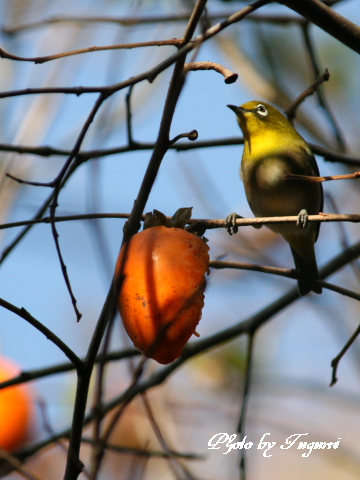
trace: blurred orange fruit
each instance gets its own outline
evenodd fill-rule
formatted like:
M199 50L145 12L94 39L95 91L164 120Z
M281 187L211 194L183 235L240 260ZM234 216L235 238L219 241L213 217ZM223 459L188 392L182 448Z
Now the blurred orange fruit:
M31 396L28 388L24 385L14 385L0 390L0 447L10 452L14 451L20 448L27 439L32 410L32 405ZM8 380L18 375L20 371L10 360L0 357L0 383Z

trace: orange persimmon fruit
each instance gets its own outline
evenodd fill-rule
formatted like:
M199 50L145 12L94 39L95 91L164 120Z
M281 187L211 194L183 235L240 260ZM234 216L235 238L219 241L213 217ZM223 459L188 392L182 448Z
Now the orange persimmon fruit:
M203 239L181 228L170 228L161 225L152 227L134 235L122 248L117 261L115 273L115 284L118 306L125 328L135 346L146 356L164 364L170 363L180 356L185 345L195 330L201 318L201 314L204 303L204 292L206 284L205 276L209 268L209 248Z
M5 450L12 452L18 450L24 444L27 439L32 415L32 406L31 395L28 387L22 384L10 386L0 390L0 447ZM17 376L21 371L16 367L13 362L0 356L0 383Z

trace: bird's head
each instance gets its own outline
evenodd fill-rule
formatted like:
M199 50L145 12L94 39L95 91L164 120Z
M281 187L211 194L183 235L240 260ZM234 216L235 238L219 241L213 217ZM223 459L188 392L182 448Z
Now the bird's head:
M280 112L277 109L266 103L258 101L250 101L238 107L233 105L226 105L236 114L238 122L246 140L250 140L251 137L255 137L259 134L264 135L267 133L278 133L282 134L293 131L293 127L289 120Z

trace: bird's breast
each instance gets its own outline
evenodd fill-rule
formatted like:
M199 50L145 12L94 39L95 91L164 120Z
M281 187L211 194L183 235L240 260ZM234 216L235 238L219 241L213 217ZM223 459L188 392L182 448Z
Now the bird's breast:
M305 181L285 179L286 175L290 173L304 175L315 175L309 166L305 165L297 158L285 153L263 158L245 157L243 158L241 170L247 198L254 215L258 217L273 216L296 215L303 209L307 210L309 214L318 214L321 203L321 185Z

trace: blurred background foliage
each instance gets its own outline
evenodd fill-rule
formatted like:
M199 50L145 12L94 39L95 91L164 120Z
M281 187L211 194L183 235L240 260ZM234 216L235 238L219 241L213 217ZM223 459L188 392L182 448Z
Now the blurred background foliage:
M248 479L358 479L360 434L359 343L355 343L340 364L338 384L330 389L331 363L358 324L359 308L356 301L326 290L322 295L303 297L268 322L255 336L253 374L245 435L256 444L267 431L278 445L269 459L255 448L247 451ZM265 100L283 110L317 77L306 42L309 38L320 74L328 67L331 79L320 87L338 128L334 127L315 94L301 105L294 124L309 142L360 157L360 104L359 89L360 63L358 55L285 7L272 3L203 44L195 60L218 62L240 74L237 82L227 86L220 75L212 71L189 72L171 127L171 137L197 128L200 141L240 137L240 131L226 106L254 99ZM190 478L237 479L238 451L208 450L207 442L217 432L235 433L240 411L245 370L246 338L241 338L194 358L173 374L165 384L151 390L148 395L158 425L170 449L200 455L201 459L171 461L161 458L146 458L112 451L107 454L99 478L150 479ZM106 219L58 223L61 248L83 319L77 323L60 269L49 225L36 225L1 263L1 298L27 310L63 339L80 356L84 355L109 287L122 236L123 220ZM0 5L2 22L1 47L17 56L34 57L94 46L177 38L182 37L193 1L131 0L3 0ZM8 145L45 146L70 151L95 101L95 94L72 95L54 94L18 96L0 99L0 223L31 219L49 195L49 189L19 184L6 177L6 173L37 182L52 181L67 157L59 155L44 157L7 151ZM145 210L158 209L171 216L177 208L193 206L193 218L224 218L232 211L251 218L238 172L243 147L236 145L197 149L195 141L188 151L168 151ZM151 68L177 50L173 45L87 53L40 64L1 59L0 91L63 86L95 86L116 83ZM150 148L95 158L82 164L61 191L57 215L105 212L130 212L151 154ZM197 330L203 338L249 317L293 287L294 280L241 270L213 270L209 277L203 317ZM231 238L224 229L207 231L212 258L293 268L289 245L269 230L246 227ZM0 352L30 371L64 362L63 353L23 320L3 308L0 323ZM29 443L35 443L70 425L75 391L75 373L66 373L34 381L35 403L44 402L47 418L44 427L44 411L39 408ZM131 97L133 140L155 143L172 68L168 68L151 83L143 82L134 86ZM83 150L112 148L127 145L125 90L112 95L101 108L84 141ZM162 451L143 402L137 398L124 412L110 443L130 448ZM358 224L323 223L316 253L320 266L360 238ZM360 198L357 180L325 183L325 212L357 213ZM63 479L66 451L55 443L28 460L26 466L39 478ZM293 433L308 433L307 441L341 441L339 449L315 451L306 459L295 449L283 451L277 448ZM120 394L131 382L131 369L127 359L107 365L105 393L108 400ZM207 20L211 25L243 7L247 2L208 0ZM331 277L332 282L358 292L360 266L354 262ZM357 0L343 0L335 3L335 10L359 25L360 15ZM322 176L353 172L355 168L317 158ZM113 351L131 346L118 318L110 344ZM23 228L2 229L1 248L3 253ZM130 18L149 20L128 25L109 19ZM91 448L84 443L82 459L87 466ZM148 374L160 367L150 360ZM161 21L152 20L157 16L169 16ZM7 478L20 478L13 471Z

